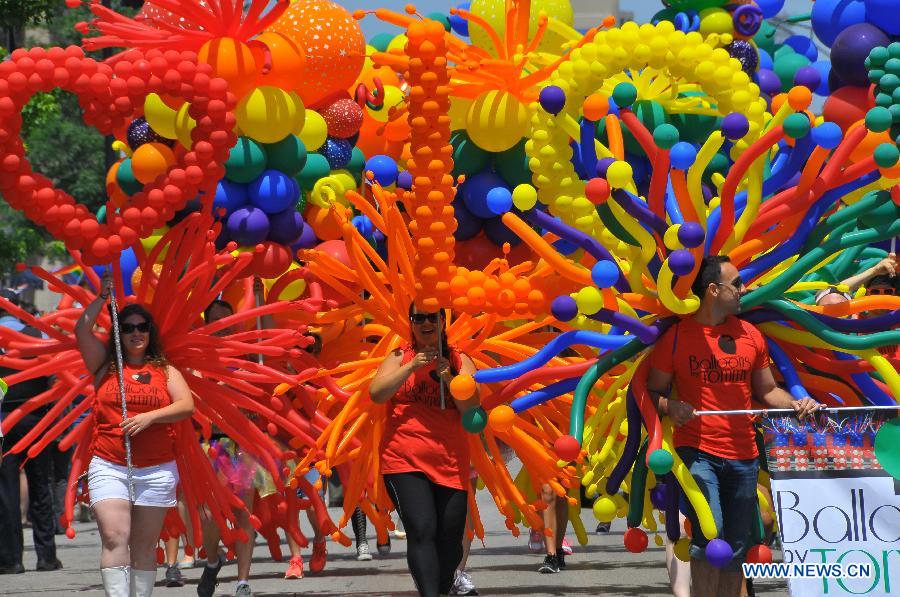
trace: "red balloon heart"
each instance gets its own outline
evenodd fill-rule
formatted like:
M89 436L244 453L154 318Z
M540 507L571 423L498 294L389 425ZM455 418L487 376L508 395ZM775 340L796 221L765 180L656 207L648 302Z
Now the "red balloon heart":
M212 77L212 67L198 63L196 53L157 50L125 52L114 57L114 66L87 58L80 47L16 50L8 61L0 62L0 191L11 206L64 242L69 250L80 250L86 264L95 265L117 260L119 252L135 245L167 221L190 200L200 195L212 199L216 182L224 176L224 163L235 141L233 108L236 102L224 80ZM197 123L191 135L193 143L167 171L130 198L102 225L86 207L42 175L33 171L21 140L22 110L35 93L52 91L55 87L73 93L78 97L85 122L105 135L114 134L122 139L129 122L143 114L144 99L150 93L164 94L190 103L189 114Z

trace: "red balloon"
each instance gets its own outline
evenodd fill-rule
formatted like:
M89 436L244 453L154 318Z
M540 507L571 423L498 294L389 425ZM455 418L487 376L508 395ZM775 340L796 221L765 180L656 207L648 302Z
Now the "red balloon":
M874 100L870 88L865 87L845 86L834 91L826 100L823 107L823 115L826 121L832 121L839 125L842 131L846 132L852 124L865 117L867 111L874 106Z
M352 267L352 262L348 253L345 242L342 240L328 240L317 245L314 249L325 253L336 259L348 267Z
M623 542L627 550L633 553L641 553L648 547L648 538L646 533L640 528L630 528L624 533Z
M752 546L748 551L746 558L746 563L758 563L762 564L771 563L773 560L771 549L767 546L762 544Z
M273 242L265 242L260 245L264 248L254 253L252 268L255 274L262 278L268 279L277 277L284 273L292 263L290 249Z
M559 459L568 462L576 460L580 453L581 449L580 443L572 435L565 435L558 438L554 443L554 449Z

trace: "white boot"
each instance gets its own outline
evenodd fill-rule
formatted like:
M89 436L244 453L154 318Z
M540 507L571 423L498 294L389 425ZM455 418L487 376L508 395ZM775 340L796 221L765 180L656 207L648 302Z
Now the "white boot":
M131 593L132 597L150 597L153 591L157 574L156 570L144 570L132 569L131 574Z
M102 568L100 571L103 585L107 597L129 597L129 575L130 567L124 566Z

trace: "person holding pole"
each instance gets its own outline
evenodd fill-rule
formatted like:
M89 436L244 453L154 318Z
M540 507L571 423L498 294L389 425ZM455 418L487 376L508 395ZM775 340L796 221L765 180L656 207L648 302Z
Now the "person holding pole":
M741 567L748 549L756 510L758 457L753 425L749 414L696 416L695 411L749 410L752 397L772 408L789 408L803 419L821 407L809 396L799 400L777 386L770 364L764 336L751 324L737 318L745 288L737 268L724 256L706 256L701 263L691 290L700 298L700 307L694 314L673 326L658 341L651 355L648 389L661 416L668 416L675 425L674 442L677 452L687 466L710 505L721 539L727 541L735 554L726 568L718 569L705 560L706 541L693 512L688 512L694 531L690 550L692 587L691 594L697 597L739 597L742 577ZM667 397L674 386L678 399Z
M467 519L469 459L467 438L461 422L461 414L480 406L477 390L469 400L455 400L449 393L449 383L456 374L475 374L475 364L468 356L448 345L443 312L426 313L418 310L413 303L409 309L412 337L410 342L387 356L376 373L369 388L371 400L379 405L390 401L381 450L381 470L388 493L404 525L407 535L407 562L419 593L424 597L437 597L450 591L456 569L462 558L462 541Z
M179 478L175 460L174 431L169 424L191 416L194 407L191 392L181 373L167 362L161 348L158 331L149 312L140 305L132 304L117 312L111 279L107 273L102 279L100 295L85 309L76 326L76 340L87 370L93 376L96 393L93 411L95 426L88 476L90 498L101 538L101 577L107 597L150 597L156 578L156 549L167 510L176 505L176 488ZM104 304L111 299L112 330L106 344L94 334L93 327Z

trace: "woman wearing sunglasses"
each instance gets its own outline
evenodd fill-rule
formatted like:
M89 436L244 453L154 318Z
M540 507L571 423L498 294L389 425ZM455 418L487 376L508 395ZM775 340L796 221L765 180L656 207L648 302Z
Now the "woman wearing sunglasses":
M93 376L96 393L93 411L95 425L88 476L90 499L101 537L101 576L107 597L151 596L156 578L156 549L165 516L169 508L176 506L176 489L179 479L175 459L174 431L169 424L190 417L193 411L193 400L188 386L181 373L167 362L161 348L157 330L149 312L138 304L127 305L118 314L126 402L128 417L123 421L120 389L115 354L115 339L111 334L106 344L92 332L95 323L112 290L111 278L104 276L101 293L85 310L76 325L76 339L88 372ZM130 490L125 445L125 435L130 438L131 448L133 495Z
M381 470L387 489L407 533L407 559L409 568L420 595L430 597L448 593L454 580L454 574L462 556L462 540L466 522L469 463L467 436L461 424L461 414L480 405L478 394L465 401L454 400L449 391L449 383L456 374L475 374L475 366L471 359L447 343L443 313L422 313L412 304L409 310L412 335L411 341L386 357L369 387L373 402L380 404L389 402L388 417L381 445Z

